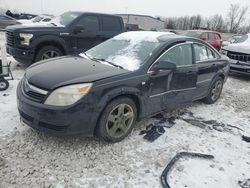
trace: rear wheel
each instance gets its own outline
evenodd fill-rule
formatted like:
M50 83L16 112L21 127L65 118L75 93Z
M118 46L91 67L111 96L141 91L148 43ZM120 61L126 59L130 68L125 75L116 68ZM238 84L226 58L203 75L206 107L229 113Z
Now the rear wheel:
M223 79L220 77L218 77L213 83L211 88L209 92L209 94L205 99L204 97L204 102L208 104L212 104L216 102L219 98L221 94L223 87Z
M107 105L107 106L102 114L98 124L96 133L98 137L108 142L118 142L122 140L127 136L129 135L133 128L135 124L137 117L137 111L136 107L134 103L131 99L127 98L118 98Z
M4 90L8 89L9 85L9 82L8 81L4 79L0 79L0 91L4 91Z
M62 52L59 48L52 46L44 46L46 47L42 47L38 52L35 59L35 62L47 59L54 58L60 56L64 55L63 54Z

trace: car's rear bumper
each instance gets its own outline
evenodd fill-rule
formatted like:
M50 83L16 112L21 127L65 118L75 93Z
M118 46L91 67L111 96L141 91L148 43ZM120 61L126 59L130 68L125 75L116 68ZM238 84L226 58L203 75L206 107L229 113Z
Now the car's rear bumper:
M26 49L21 49L9 46L7 46L7 53L14 57L15 59L20 60L21 63L31 63L33 61L35 53L34 54L34 50Z
M27 125L37 130L47 133L55 135L72 135L76 134L87 135L93 135L98 118L95 116L95 112L90 104L86 105L82 103L78 105L71 107L67 108L61 107L54 107L34 102L26 98L23 93L21 89L20 83L17 89L17 104L20 116L23 122Z
M250 62L248 66L246 63L242 62L235 62L234 60L230 60L231 64L230 62L230 72L238 73L248 75L250 75Z

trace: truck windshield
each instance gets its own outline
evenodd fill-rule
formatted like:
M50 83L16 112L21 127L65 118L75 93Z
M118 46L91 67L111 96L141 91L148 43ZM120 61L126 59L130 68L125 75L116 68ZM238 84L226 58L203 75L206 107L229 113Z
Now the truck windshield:
M73 12L67 12L51 20L51 23L56 25L59 26L66 26L68 25L75 19L79 16L80 16L81 13Z

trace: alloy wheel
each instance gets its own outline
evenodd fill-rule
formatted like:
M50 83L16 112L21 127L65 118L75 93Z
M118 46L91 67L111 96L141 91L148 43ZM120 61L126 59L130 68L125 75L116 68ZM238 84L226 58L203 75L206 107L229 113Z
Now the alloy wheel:
M112 137L117 138L121 137L127 133L131 127L133 123L134 119L134 113L133 109L130 105L126 104L120 104L118 105L112 109L108 116L106 124L106 129L108 134Z
M215 84L211 92L211 99L214 101L216 101L219 97L221 93L222 87L223 85L221 80L218 80Z
M53 50L48 50L50 51L46 51L42 56L42 60L48 59L60 56L58 52Z

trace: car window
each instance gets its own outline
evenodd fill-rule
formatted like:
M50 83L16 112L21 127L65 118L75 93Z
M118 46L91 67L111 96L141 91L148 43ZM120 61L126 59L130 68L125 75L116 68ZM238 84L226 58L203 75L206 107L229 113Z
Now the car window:
M115 17L104 16L103 19L103 31L121 31L122 29L120 22L120 19Z
M208 58L209 59L214 59L215 58L215 54L214 53L211 49L207 48Z
M208 40L210 40L210 41L215 39L215 37L214 33L208 33Z
M194 48L195 54L196 62L198 62L214 59L218 57L217 53L216 55L214 51L204 45L200 44L194 44Z
M97 16L85 16L81 18L77 23L77 25L79 25L83 26L86 31L99 31L99 21Z
M159 60L160 61L166 61L171 62L177 65L178 66L192 65L192 51L191 44L183 44L174 47L165 53Z
M12 19L5 16L0 16L0 20L4 21L11 20L12 20Z
M219 34L215 34L215 38L216 40L220 40L221 38Z
M43 19L43 22L47 22L51 21L51 18L47 18Z
M203 45L199 44L194 44L195 55L196 61L196 62L198 61L202 61L210 59L208 58L207 49L206 49L207 47Z

